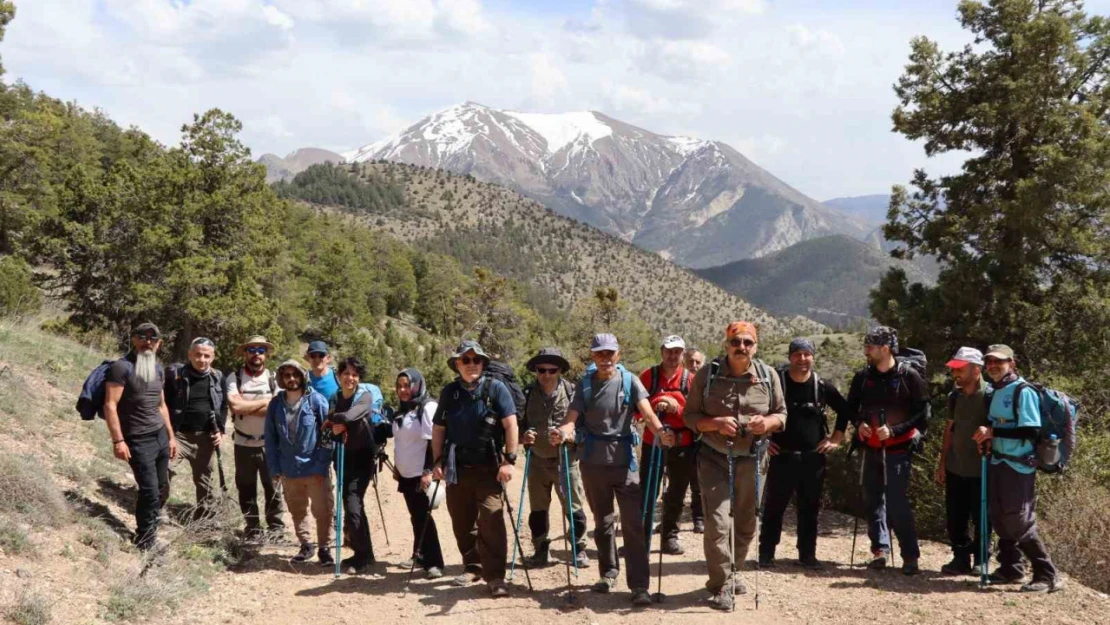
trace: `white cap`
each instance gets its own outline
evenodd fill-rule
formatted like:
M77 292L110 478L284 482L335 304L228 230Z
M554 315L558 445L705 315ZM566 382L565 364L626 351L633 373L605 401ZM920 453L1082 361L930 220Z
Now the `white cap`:
M984 366L983 356L980 350L969 347L960 347L954 356L945 364L950 368L960 368L969 364L973 364L979 366Z
M685 349L686 345L683 339L677 335L671 335L664 338L662 344L662 348L666 349L679 348Z

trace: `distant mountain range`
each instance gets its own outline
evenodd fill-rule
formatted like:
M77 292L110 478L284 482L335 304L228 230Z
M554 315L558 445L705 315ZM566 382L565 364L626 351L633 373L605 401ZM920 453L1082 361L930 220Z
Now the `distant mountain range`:
M936 265L930 261L902 261L891 258L888 253L870 242L863 242L840 234L804 241L765 257L743 260L717 267L694 270L697 274L777 316L801 315L833 327L845 327L869 320L869 293L889 267L899 266L905 269L911 282L933 283L936 279Z
M447 170L510 187L559 213L584 222L687 267L706 267L769 254L809 238L842 233L862 240L875 224L810 199L721 142L656 134L593 111L547 114L506 111L468 102L428 116L399 133L344 155L349 161L363 162L385 160Z
M289 154L283 158L269 153L263 155L257 160L267 168L267 182L274 182L280 180L288 180L297 174L316 164L322 164L326 162L341 163L345 160L340 154L319 148L301 148Z
M866 221L868 223L881 224L886 222L891 195L887 194L873 194L869 195L837 198L822 202L827 206Z

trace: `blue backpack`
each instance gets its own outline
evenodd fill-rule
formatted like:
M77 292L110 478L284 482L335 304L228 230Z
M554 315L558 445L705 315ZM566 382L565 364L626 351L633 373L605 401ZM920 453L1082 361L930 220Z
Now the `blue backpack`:
M633 374L622 365L617 364L616 368L618 372L622 377L622 386L620 392L620 399L622 408L627 407L630 402ZM583 385L583 407L588 410L590 401L592 397L592 376L597 370L596 364L591 363L586 369L582 379Z
M1024 382L1014 392L1013 407L1015 422L1018 414L1018 405L1022 390L1027 387L1036 391L1040 399L1041 428L1036 443L1035 455L1037 460L1037 470L1048 473L1059 473L1066 469L1077 442L1077 420L1080 403L1063 392L1036 383Z
M84 382L75 407L82 420L88 421L93 420L97 417L104 418L103 410L105 398L106 379L109 371L115 360L104 360L101 364L94 368Z
M364 393L370 393L371 397L371 425L376 426L386 422L383 412L383 407L384 399L380 388L376 385L369 383L360 383L357 388L353 397L352 404L358 401Z
M583 414L579 415L576 430L576 444L580 445L587 456L594 440L600 440L608 442L623 442L629 458L629 469L634 472L639 470L634 449L640 446L640 439L638 433L631 426L632 421L630 413L626 417L621 428L621 434L616 436L600 436L592 434L582 425L592 397L592 376L596 371L596 365L592 364L587 367L582 379L583 401ZM631 401L633 378L633 374L618 363L616 368L622 380L621 388L618 392L618 400L622 409L627 409Z

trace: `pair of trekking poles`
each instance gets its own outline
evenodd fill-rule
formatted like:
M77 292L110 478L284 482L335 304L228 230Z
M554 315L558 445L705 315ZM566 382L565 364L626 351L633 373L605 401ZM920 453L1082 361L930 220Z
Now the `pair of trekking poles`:
M888 500L888 482L886 441L882 441L880 447L881 473L884 509ZM866 451L860 450L859 492L863 495L866 460ZM859 516L855 515L853 527L853 533L852 550L850 558L850 568L854 568L854 561L859 523ZM895 551L893 527L888 527L891 544L890 554L892 567L895 563L894 555ZM886 415L885 410L880 410L878 420L880 428L886 426Z
M727 591L731 599L731 611L735 612L735 582L736 572L735 549L735 510L736 506L735 489L735 457L734 452L735 438L744 438L747 434L747 429L745 425L740 425L736 437L726 438L729 488L729 514L730 518L729 537L730 572ZM752 444L756 451L755 482L755 495L756 537L760 534L762 510L762 477L761 473L764 448L764 442L758 439ZM756 568L754 600L755 609L759 610L761 567L757 564Z
M336 469L335 520L335 569L334 576L338 579L341 575L341 568L343 537L344 483L345 461L345 434L335 441ZM383 456L379 456L375 460L379 464L373 475L373 486L387 546L391 546L388 535L387 524L385 520L378 487L378 474L383 463L389 466L391 470L395 470L392 464Z

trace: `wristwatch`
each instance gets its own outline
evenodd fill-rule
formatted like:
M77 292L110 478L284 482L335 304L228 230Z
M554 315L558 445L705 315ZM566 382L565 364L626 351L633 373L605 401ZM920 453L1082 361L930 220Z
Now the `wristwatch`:
M505 453L504 458L505 462L510 465L515 465L517 460L517 453Z

